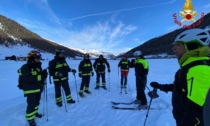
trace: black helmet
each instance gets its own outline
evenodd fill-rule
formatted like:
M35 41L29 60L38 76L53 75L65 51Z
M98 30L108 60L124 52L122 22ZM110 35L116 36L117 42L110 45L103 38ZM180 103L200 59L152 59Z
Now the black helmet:
M99 54L99 58L103 58L105 57L101 54L100 56Z
M87 53L85 53L84 56L84 58L87 57L89 58L91 56Z
M58 55L62 53L63 55L65 51L62 49L56 49L55 51L55 55Z
M28 60L34 60L36 58L41 59L41 55L40 52L36 51L37 50L33 50L29 52L27 56Z

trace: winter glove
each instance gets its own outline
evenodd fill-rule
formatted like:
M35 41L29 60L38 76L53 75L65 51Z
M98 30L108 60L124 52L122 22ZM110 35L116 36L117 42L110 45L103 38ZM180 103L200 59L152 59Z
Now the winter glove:
M63 75L62 73L57 72L55 75L55 76L60 77L64 76Z
M42 70L42 74L41 72L43 78L46 79L48 74L46 69Z
M92 72L92 76L94 76L94 72Z
M109 74L111 72L109 68L108 70Z
M135 59L132 59L131 61L132 65L135 61Z
M82 76L82 74L80 72L79 75L80 79Z
M150 83L151 87L158 88L160 87L160 84L157 82L152 82Z
M74 69L70 70L74 73L76 73L76 70Z

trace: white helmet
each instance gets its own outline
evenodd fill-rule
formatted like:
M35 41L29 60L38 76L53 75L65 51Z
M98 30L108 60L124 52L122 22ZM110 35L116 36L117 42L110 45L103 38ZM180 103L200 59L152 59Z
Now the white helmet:
M142 52L137 50L137 52L136 50L133 54L133 56L137 56L142 55Z
M186 43L199 43L199 44L204 46L209 45L210 36L208 32L202 29L196 28L194 29L187 30L179 34L176 38L174 42L175 43L179 42Z

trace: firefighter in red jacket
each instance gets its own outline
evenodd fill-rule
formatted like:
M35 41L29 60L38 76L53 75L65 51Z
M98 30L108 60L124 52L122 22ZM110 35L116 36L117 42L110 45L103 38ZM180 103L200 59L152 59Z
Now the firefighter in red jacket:
M32 50L34 51L29 52L27 56L28 59L26 64L25 64L18 70L19 76L21 81L20 82L22 86L24 92L24 96L27 97L27 102L26 115L26 119L29 123L30 126L36 126L36 123L34 119L36 117L41 118L42 116L42 115L38 113L39 106L41 95L41 93L44 87L44 82L47 76L47 70L42 70L40 59L41 59L41 55L38 51Z
M121 91L123 88L126 89L127 81L127 77L128 75L130 62L127 58L126 54L125 53L122 57L122 58L118 64L118 67L120 67L121 73Z

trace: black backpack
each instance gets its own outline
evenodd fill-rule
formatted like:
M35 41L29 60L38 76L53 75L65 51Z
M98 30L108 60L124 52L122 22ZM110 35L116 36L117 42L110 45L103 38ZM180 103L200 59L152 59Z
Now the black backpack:
M21 90L23 90L23 86L22 81L23 80L22 77L21 73L21 69L18 69L18 75L19 73L18 79L18 83L17 87Z
M50 60L52 61L49 61L49 68L48 66L49 70L48 68L50 76L53 76L54 75L53 71L54 72L53 68L54 66L54 60Z

